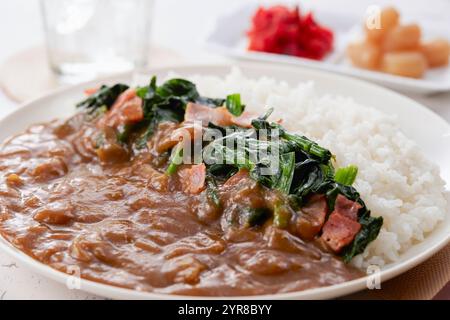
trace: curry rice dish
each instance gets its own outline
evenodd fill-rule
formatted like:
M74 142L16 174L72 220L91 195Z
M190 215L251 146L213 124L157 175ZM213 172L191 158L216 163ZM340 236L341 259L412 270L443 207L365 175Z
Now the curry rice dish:
M405 215L414 199L395 192L387 204L375 184L370 191L370 169L350 152L345 153L341 143L332 144L340 135L322 135L312 123L311 103L325 106L323 98L308 97L312 89L308 83L293 90L270 79L249 80L235 70L225 80L211 77L196 77L199 88L188 79L174 78L158 84L154 77L147 86L132 88L120 83L86 90L87 97L77 105L79 112L69 119L34 125L24 132L5 141L0 150L1 191L0 234L17 248L41 262L64 272L70 266L79 266L83 278L131 289L174 294L216 296L251 295L296 291L340 283L363 276L364 267L371 263L383 264L394 260L404 249L418 241L415 232L423 237L443 218L445 205L442 182L436 169L422 157L415 165L431 166L430 177L435 189L427 188L435 200L432 204L420 203L426 209L419 215L411 214L402 225L412 229L410 236L397 230L399 221L393 215L392 201L399 216ZM359 116L351 102L335 99L333 103L344 105L356 121ZM414 219L422 218L428 223L421 231L414 230ZM195 145L202 151L200 158L186 155ZM390 142L385 145L385 159L393 159ZM315 112L322 112L325 123L329 115L316 105ZM273 90L261 94L260 88L269 84ZM274 108L261 113L261 102ZM392 172L400 174L396 163L389 164ZM269 156L255 156L259 150L268 150ZM243 97L232 87L240 83ZM276 163L276 169L265 175L271 164ZM403 181L413 188L417 180ZM413 178L413 174L405 170L401 173ZM378 111L365 108L379 117ZM372 156L375 168L379 160ZM379 125L375 116L372 127ZM293 100L304 105L288 104ZM209 134L214 139L202 139ZM355 142L362 137L355 134Z

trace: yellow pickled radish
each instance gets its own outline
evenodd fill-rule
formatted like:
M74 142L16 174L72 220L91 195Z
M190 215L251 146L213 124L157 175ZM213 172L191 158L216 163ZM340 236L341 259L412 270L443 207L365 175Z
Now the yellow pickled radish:
M450 50L450 45L448 41L444 39L435 39L435 40L422 44L421 50L425 57L430 67L437 67L447 65L449 60Z
M379 47L371 43L365 42L361 42L357 43L352 43L348 45L347 50L347 54L351 61L353 65L363 68L368 69L376 69L378 68L381 56L381 51Z
M388 7L383 9L380 13L379 26L377 27L374 21L366 21L365 26L365 30L368 41L378 43L384 38L388 31L395 27L398 23L399 19L399 13L394 7Z
M410 52L393 52L385 53L382 58L381 63L381 71L392 74L396 75L409 77L418 78L422 77L427 68L427 62L424 56L421 52L412 51Z
M394 51L417 50L420 48L421 29L417 24L411 24L407 25L400 25L395 27L387 33L383 41L383 50L390 52Z

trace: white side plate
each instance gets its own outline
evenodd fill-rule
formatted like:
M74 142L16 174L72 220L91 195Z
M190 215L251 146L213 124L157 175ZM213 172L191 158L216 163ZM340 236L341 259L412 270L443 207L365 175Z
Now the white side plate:
M450 91L450 66L445 67L429 69L422 80L392 75L380 72L366 70L353 67L345 57L345 49L348 43L360 38L362 31L362 24L363 16L357 17L335 12L313 10L316 21L325 25L333 31L335 36L334 51L322 61L318 61L285 55L248 51L246 33L250 26L251 18L258 6L254 3L245 5L219 18L213 30L205 39L206 48L219 54L239 59L275 63L289 64L295 66L302 66L345 74L372 81L385 86L405 92L428 93ZM419 23L424 29L423 33L425 38L443 37L448 39L448 31L437 28L429 21Z

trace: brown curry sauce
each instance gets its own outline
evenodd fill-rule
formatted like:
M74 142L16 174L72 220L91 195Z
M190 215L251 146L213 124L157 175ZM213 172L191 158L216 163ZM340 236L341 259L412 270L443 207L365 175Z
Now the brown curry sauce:
M17 248L41 262L61 271L67 271L69 266L79 266L82 278L138 290L174 294L216 296L253 295L297 291L340 283L362 276L362 271L342 262L341 258L327 252L319 241L304 241L285 230L276 228L269 223L253 228L243 228L233 222L241 206L250 203L254 206L270 197L270 191L246 176L236 183L219 185L219 195L223 204L219 209L211 204L205 191L195 194L184 193L181 175L166 176L163 171L168 162L155 156L151 151L145 151L122 163L101 164L94 148L97 129L81 112L65 122L54 122L35 126L5 142L0 151L0 165L2 176L0 183L0 234Z

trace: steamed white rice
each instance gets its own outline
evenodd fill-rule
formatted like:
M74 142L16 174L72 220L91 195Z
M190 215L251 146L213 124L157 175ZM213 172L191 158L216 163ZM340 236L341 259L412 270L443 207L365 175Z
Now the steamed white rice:
M292 88L286 83L265 77L256 80L247 78L237 69L233 69L225 78L206 76L194 76L190 79L195 82L201 94L206 96L219 97L231 93L240 92L248 111L257 114L263 114L268 105L275 108L272 119L283 119L283 125L288 129L305 135L331 150L337 159L337 167L355 163L360 169L355 185L374 216L383 216L384 224L378 238L368 246L364 253L353 259L353 263L360 267L365 267L369 264L383 265L397 260L400 254L416 243L422 241L444 218L447 205L444 192L444 182L440 177L438 167L426 159L415 144L403 134L395 123L395 117L387 115L377 110L356 103L349 98L322 96L316 95L313 82L301 83Z

